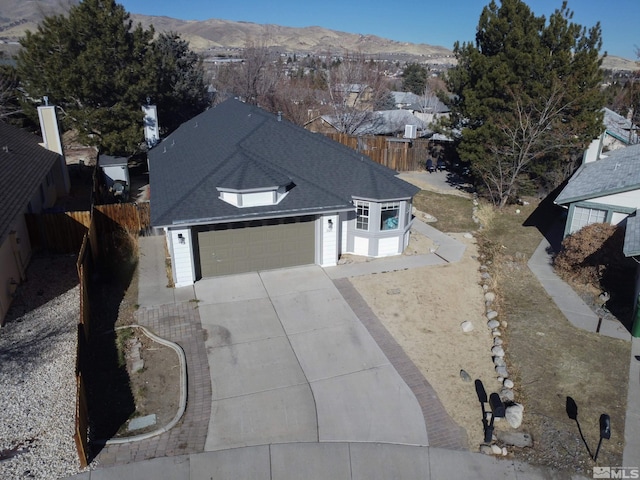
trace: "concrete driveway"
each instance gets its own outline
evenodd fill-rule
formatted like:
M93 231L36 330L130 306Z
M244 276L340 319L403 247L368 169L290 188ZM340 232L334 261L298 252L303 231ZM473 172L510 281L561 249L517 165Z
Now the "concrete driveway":
M423 416L416 398L341 296L325 272L317 265L200 280L194 285L202 324L206 332L206 342L212 385L212 412L205 449L209 451L245 446L294 442L379 442L418 445L429 445Z

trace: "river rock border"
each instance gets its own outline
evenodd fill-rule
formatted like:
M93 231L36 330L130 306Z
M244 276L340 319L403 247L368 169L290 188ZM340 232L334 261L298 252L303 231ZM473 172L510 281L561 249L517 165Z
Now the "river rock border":
M493 339L490 353L494 366L496 377L501 386L498 395L506 407L506 422L514 429L518 429L522 423L524 408L521 404L515 402L514 382L510 377L510 373L507 366L505 346L503 336L504 332L508 326L508 321L500 319L500 315L495 305L497 296L492 287L492 278L487 264L481 264L479 268L482 288L484 293L486 324L491 333ZM496 445L496 440L500 440L502 444L506 444L510 446L527 447L532 445L531 436L524 432L513 432L514 435L494 435L490 444L480 444L480 452L490 455L506 456L508 452L505 446ZM512 437L516 441L509 441Z

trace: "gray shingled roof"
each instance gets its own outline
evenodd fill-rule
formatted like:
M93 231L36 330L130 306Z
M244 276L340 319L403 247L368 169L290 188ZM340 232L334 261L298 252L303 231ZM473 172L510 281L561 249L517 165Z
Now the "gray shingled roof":
M607 133L625 144L638 144L638 136L636 132L638 127L633 124L630 120L607 108L603 108L604 118L603 120Z
M425 122L420 119L407 110L396 109L394 110L385 110L368 112L366 120L354 130L353 135L389 135L404 132L406 125L414 125L421 131L426 128ZM321 118L333 126L339 123L337 117L330 115L325 115Z
M50 151L41 146L42 139L35 135L0 121L0 242L4 241L16 216L22 213L36 190L59 158L58 154Z
M640 189L640 145L635 145L611 151L607 153L605 158L582 165L571 178L568 183L555 200L555 204L564 205L605 195L609 195L632 190Z
M175 224L199 224L268 217L302 215L352 209L352 197L376 200L410 199L420 189L397 178L396 172L374 162L368 158L319 134L313 133L286 121L278 121L276 116L256 107L233 100L228 100L185 123L149 152L151 204L151 217L153 226L163 226ZM278 205L238 208L219 199L218 187L241 189L251 189L274 186L274 182L281 184L291 182L295 185Z

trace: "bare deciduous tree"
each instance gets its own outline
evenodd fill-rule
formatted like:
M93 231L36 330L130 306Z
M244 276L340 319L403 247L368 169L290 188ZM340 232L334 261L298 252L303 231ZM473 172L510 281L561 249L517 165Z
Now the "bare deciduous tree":
M474 171L481 178L489 193L489 197L495 200L501 208L509 201L518 189L523 173L527 172L532 163L554 151L569 146L567 135L571 136L571 132L566 132L562 127L562 118L566 110L570 108L572 102L567 103L561 88L557 85L551 92L549 97L534 104L526 101L519 95L511 92L515 106L513 118L505 119L497 124L499 135L487 146L492 158L486 162L479 162L474 165Z
M345 56L341 62L327 72L327 84L331 110L334 121L334 126L340 133L355 134L364 126L371 122L374 117L373 111L375 105L383 102L383 98L390 93L385 84L384 78L374 62L367 62L363 54L351 56Z

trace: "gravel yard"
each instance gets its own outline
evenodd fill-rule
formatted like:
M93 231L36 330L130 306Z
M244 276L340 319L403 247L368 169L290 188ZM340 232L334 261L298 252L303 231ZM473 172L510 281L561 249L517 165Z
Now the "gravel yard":
M28 280L19 287L17 295L0 332L0 388L2 403L0 411L0 479L30 478L55 479L75 474L80 470L74 439L76 338L79 309L79 290L74 256L34 257L27 271Z

